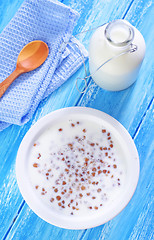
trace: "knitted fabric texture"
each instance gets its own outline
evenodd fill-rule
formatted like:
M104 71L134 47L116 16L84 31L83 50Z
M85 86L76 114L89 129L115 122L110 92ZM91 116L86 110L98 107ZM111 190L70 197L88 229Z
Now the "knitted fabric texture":
M22 125L28 121L34 113L40 101L64 83L81 65L83 61L79 50L76 44L73 44L72 32L78 17L78 13L66 6L56 1L46 0L25 0L14 17L0 35L0 83L13 72L15 68L18 55L22 48L28 43L35 40L41 40L47 43L49 50L49 54L47 60L37 69L31 72L25 73L18 77L7 90L0 100L0 131L12 124ZM82 45L85 58L87 57L87 52ZM64 44L64 42L68 42L70 40L70 44Z

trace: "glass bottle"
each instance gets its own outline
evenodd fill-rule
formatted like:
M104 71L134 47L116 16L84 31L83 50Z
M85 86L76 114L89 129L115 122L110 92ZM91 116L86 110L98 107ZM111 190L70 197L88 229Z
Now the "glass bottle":
M90 73L93 79L101 88L112 91L117 91L122 90L128 87L135 82L138 73L145 54L145 42L143 37L139 31L128 22L125 20L116 20L98 28L94 33L90 41L89 52L89 65ZM104 65L101 67L99 66Z

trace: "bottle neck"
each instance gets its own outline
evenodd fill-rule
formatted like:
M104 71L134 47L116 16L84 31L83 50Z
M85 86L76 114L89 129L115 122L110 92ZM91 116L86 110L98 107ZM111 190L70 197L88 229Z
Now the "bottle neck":
M116 20L111 22L106 26L104 34L105 34L105 38L109 47L112 48L113 51L117 52L121 52L125 51L129 49L134 37L134 31L132 27L128 25L122 20Z

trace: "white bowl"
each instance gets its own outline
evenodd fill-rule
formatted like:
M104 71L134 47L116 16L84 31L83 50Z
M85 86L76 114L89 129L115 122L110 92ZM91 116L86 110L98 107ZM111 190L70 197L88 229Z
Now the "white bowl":
M136 149L135 145L131 137L125 128L116 120L110 116L100 111L94 109L83 107L71 107L58 110L51 113L42 118L28 131L23 140L19 148L16 161L16 170L17 182L22 195L25 200L31 209L41 218L47 222L54 225L62 228L71 229L83 229L95 227L105 223L110 220L122 211L126 206L132 197L136 188L139 176L139 160L138 153ZM90 216L75 217L63 215L59 215L56 211L54 211L48 206L43 203L39 198L34 191L29 178L28 165L28 155L30 151L32 145L37 137L48 127L56 123L58 119L63 119L63 117L70 114L77 115L84 115L87 119L91 118L98 119L103 125L110 129L110 130L113 135L116 134L121 143L121 146L127 155L125 159L126 171L126 177L125 186L122 190L120 196L115 199L112 203L109 208L104 211L99 211L95 214Z

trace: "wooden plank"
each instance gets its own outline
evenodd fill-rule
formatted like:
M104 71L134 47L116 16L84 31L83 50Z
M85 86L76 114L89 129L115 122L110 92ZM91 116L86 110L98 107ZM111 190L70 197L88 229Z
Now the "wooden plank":
M24 0L13 1L7 0L1 0L0 3L0 32L2 31L12 18L15 14L17 10L21 5Z

